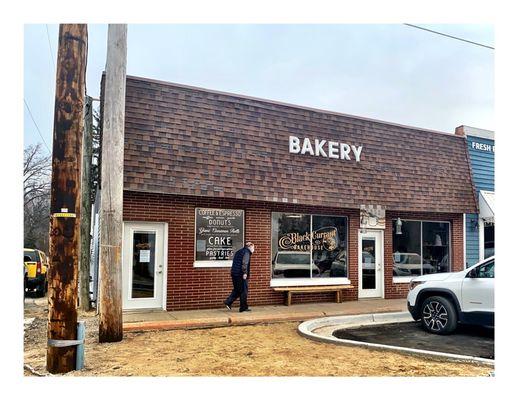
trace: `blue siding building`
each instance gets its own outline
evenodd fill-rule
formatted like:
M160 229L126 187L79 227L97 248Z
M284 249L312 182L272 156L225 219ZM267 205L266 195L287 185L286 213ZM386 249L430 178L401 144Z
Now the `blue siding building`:
M456 129L456 134L466 136L469 156L471 165L473 180L475 187L479 205L479 214L465 214L465 252L466 268L489 256L494 254L494 157L495 151L494 136L494 132L467 126L461 126Z

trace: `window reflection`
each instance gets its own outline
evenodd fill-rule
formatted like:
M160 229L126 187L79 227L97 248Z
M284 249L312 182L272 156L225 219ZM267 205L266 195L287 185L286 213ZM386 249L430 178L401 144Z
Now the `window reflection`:
M346 217L299 214L289 213L272 213L272 278L309 278L332 277L347 277L346 226Z
M424 260L423 267L423 274L440 273L449 271L449 224L440 222L423 222L422 228L423 230L423 256Z
M362 289L375 289L376 287L375 276L376 278L375 270L376 266L375 243L375 239L362 239Z
M494 278L494 266L495 262L491 261L476 268L475 277L480 278Z
M421 255L421 223L418 221L408 221L404 220L401 229L402 234L396 234L396 221L394 221L393 232L393 276L417 276L421 275L421 266L422 262Z
M155 256L155 232L134 232L133 237L132 287L131 296L133 298L150 298L154 297Z
M313 263L318 267L318 275L312 277L347 277L346 262L346 217L316 215L312 217L312 226L313 230L312 241L312 249Z
M396 234L396 221L393 222L393 276L417 276L450 271L450 258L449 254L450 242L450 224L445 222L411 221L404 220L401 229L401 234Z

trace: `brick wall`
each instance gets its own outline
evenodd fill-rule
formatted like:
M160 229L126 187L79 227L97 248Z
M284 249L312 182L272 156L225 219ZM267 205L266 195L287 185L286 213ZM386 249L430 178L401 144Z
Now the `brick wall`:
M451 265L452 271L462 271L464 264L463 239L463 214L433 213L393 212L387 211L386 215L387 223L384 235L384 268L385 298L391 299L398 298L405 298L408 292L409 283L393 283L393 260L392 253L393 249L392 232L392 224L397 218L406 219L450 222L451 236L450 238L451 242Z
M357 288L357 232L359 225L359 211L334 208L319 208L286 204L275 204L237 200L169 195L124 191L124 221L133 221L164 222L168 223L168 235L167 310L176 310L221 307L223 301L232 289L228 267L217 268L213 267L201 268L194 268L195 207L229 208L245 209L245 240L253 241L256 247L251 264L251 278L249 284L249 302L251 306L260 305L283 304L283 294L275 292L270 286L271 266L271 212L325 213L348 216L349 275L353 285ZM293 297L293 303L300 303L322 301L334 301L334 293L323 294L299 294ZM344 291L344 299L351 300L357 299L357 290Z
M168 222L167 310L183 310L221 307L223 301L232 289L228 267L216 268L194 268L195 207L227 208L245 209L245 240L253 241L256 247L251 264L251 279L249 285L249 302L250 306L279 304L283 304L283 294L275 292L270 286L271 266L271 212L289 212L343 215L348 217L348 262L349 278L354 288L343 292L344 300L356 300L358 296L358 246L359 210L317 207L277 203L257 202L235 199L212 198L124 191L124 221ZM463 263L462 214L412 213L395 213L387 212L387 227L385 231L385 298L401 298L406 296L408 284L393 284L392 279L392 219L401 218L450 221L452 225L452 238L453 265L455 270L462 270ZM325 294L298 294L293 297L293 303L305 303L323 301L334 301L334 293Z

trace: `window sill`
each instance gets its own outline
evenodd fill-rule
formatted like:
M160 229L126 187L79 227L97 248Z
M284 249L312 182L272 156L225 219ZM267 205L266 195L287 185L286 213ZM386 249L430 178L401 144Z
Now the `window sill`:
M221 260L219 261L194 261L193 266L195 268L227 268L232 266L232 260Z
M393 283L410 283L410 281L414 278L418 276L410 276L408 277L393 277Z
M270 279L270 287L275 287L298 286L310 286L333 285L341 285L339 284L347 285L352 284L348 278L313 278L315 279L307 278L278 278L276 279Z

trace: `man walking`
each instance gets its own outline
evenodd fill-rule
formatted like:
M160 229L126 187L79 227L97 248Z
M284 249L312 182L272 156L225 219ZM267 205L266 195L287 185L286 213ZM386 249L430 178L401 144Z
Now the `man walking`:
M250 258L255 249L253 242L246 242L245 246L236 252L234 255L231 271L231 275L233 286L232 292L224 302L227 309L230 310L233 302L239 297L240 299L240 307L239 311L242 312L251 311L248 307L247 301L248 289L248 280L250 276Z

